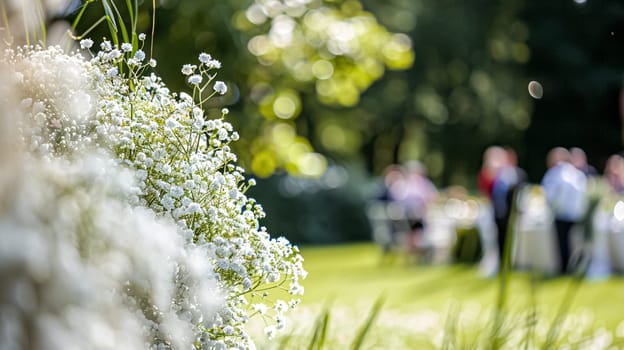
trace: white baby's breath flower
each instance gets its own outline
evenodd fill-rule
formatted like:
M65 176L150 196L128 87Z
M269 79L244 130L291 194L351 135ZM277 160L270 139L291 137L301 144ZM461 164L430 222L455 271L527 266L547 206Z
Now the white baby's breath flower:
M253 310L261 314L262 315L266 314L266 313L268 309L266 305L261 303L257 303L259 304L253 304L252 307Z
M211 61L212 59L211 55L210 55L206 53L201 53L198 58L200 62L205 64Z
M247 291L252 287L252 283L251 279L247 278L245 278L242 283L243 289L243 291Z
M227 92L228 89L226 84L222 81L216 81L213 87L214 91L215 91L220 94L223 95Z
M188 82L193 85L199 85L202 81L202 76L197 74L193 74L195 75L191 75L188 79Z
M223 328L223 332L227 335L231 335L234 334L234 329L233 327L228 325Z
M74 89L81 92L92 85L98 93L91 98L95 106L84 113L87 126L82 131L84 138L73 140L63 148L64 152L72 153L93 144L115 154L117 164L129 168L137 182L128 193L127 204L144 207L156 217L174 221L177 227L177 237L186 244L185 256L194 257L195 264L187 265L174 280L181 286L192 286L197 280L187 276L191 272L206 268L218 275L226 302L217 316L208 319L195 312L198 303L177 304L167 295L154 298L163 310L176 305L172 313L188 326L185 330L190 336L185 339L203 339L200 344L226 344L234 348L254 348L244 328L245 320L255 312L249 304L255 289L260 289L266 305L256 311L266 314L267 325L276 331L283 328L282 305L276 308L269 290L271 281L283 281L294 295L304 292L298 281L306 276L298 250L285 239L274 239L258 223L265 214L261 206L245 194L245 189L256 182L251 178L245 185L244 169L235 164L237 158L228 145L240 137L231 124L221 118L208 119L195 99L206 98L197 94L173 93L154 72L144 76L120 74L117 68L121 61L129 66L140 65L145 58L143 51L138 56L128 57L107 42L91 60L72 64L85 65L76 76L86 76L87 82ZM44 102L23 93L24 109L32 115L33 124L53 131L57 128L68 134L73 133L76 122L47 107L57 96L53 94ZM29 141L46 157L57 157L57 139L37 135ZM201 84L203 78L213 80L214 76L195 73L198 66L186 65L181 68L191 85ZM221 67L219 62L202 53L199 58L203 68ZM161 257L160 261L143 265L166 270L172 266ZM219 94L227 94L227 84L217 80L212 88ZM212 294L198 292L193 296L210 299ZM22 82L28 81L30 72L24 70ZM191 334L199 329L206 329L202 335ZM184 344L171 344L176 348L189 348ZM61 51L52 51L54 55L66 55ZM67 70L63 64L54 71ZM221 112L223 117L229 112L225 107ZM182 338L172 335L172 342ZM51 82L58 75L50 75ZM145 247L143 241L136 246ZM162 332L171 332L163 327Z
M201 214L203 211L200 205L200 204L194 202L188 205L188 212L191 213L197 213Z
M90 49L93 45L94 43L92 39L86 38L87 39L82 39L80 42L80 47L83 49Z
M132 44L128 43L123 43L121 46L121 50L125 52L129 52L132 51Z
M144 60L146 56L144 51L143 51L139 49L135 52L134 59L140 62Z
M145 33L141 33L138 35L138 39L142 41L146 40L146 35Z
M206 66L209 68L216 69L220 69L221 67L221 62L213 59L206 63Z
M108 54L108 58L112 60L114 60L120 57L121 57L122 54L120 50L116 49L112 49Z
M268 339L273 339L275 336L277 331L276 326L271 325L264 328L264 331Z
M108 51L112 50L112 45L110 41L103 41L100 45L101 49L104 51Z
M193 74L197 66L189 64L184 64L181 70L182 74L189 76L189 75Z

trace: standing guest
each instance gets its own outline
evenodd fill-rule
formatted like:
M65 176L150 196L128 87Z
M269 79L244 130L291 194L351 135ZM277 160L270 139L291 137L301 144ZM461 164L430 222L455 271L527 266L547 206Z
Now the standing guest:
M379 197L380 200L388 202L396 200L402 196L403 188L404 176L402 167L400 165L392 164L387 167L384 171L383 182L384 180L384 186L383 191Z
M596 176L598 173L596 169L592 166L588 164L586 154L583 149L577 147L573 147L569 149L570 154L570 158L571 164L581 171L587 176Z
M483 160L481 169L478 174L478 186L481 193L488 198L491 199L491 197L495 179L498 172L501 168L507 164L508 160L508 155L505 149L499 146L490 146L485 151L483 155Z
M569 268L570 252L570 232L573 226L584 217L587 206L586 192L587 190L587 178L584 173L570 163L571 157L569 151L561 147L556 147L549 152L547 158L548 169L543 178L541 184L544 190L546 200L553 213L555 220L555 225L561 262L560 267L560 272L563 273L571 272Z
M497 236L498 240L499 261L502 262L507 235L513 200L516 192L522 184L526 183L527 176L524 170L518 167L517 160L517 155L513 149L507 147L506 152L506 162L499 170L495 178L492 190L492 203L498 234Z
M614 154L608 158L605 168L604 172L604 176L609 184L610 189L612 193L620 194L624 194L624 158L618 154Z
M405 178L406 180L403 201L410 227L410 232L408 238L408 250L414 256L423 246L424 230L426 213L430 206L437 198L438 192L435 186L426 176L426 170L423 164L417 161L411 161L405 164Z

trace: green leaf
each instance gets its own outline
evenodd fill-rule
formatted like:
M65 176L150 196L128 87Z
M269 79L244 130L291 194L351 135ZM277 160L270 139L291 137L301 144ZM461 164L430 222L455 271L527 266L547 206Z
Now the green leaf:
M138 36L138 35L135 30L134 32L133 30L132 35L132 43L131 41L132 47L132 52L136 52L136 51L138 48L139 43Z

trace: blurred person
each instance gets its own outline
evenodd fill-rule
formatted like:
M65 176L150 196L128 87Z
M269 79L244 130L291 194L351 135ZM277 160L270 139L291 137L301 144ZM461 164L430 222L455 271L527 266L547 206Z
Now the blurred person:
M404 216L404 212L401 205L397 203L402 195L404 184L404 177L402 165L392 164L383 169L382 184L379 194L367 205L367 214L371 227L374 241L381 247L384 258L396 248L402 247L400 240L401 236L400 234L406 231L406 224L403 223Z
M620 194L624 194L624 158L618 154L614 154L608 158L603 175L607 182L612 193Z
M483 161L482 166L478 174L478 186L481 193L488 198L491 199L492 191L497 174L500 169L508 163L508 155L505 149L499 146L490 146L485 151L483 155Z
M586 273L586 277L590 279L601 279L610 276L614 270L614 259L618 255L613 233L619 232L621 228L620 223L616 216L617 210L615 209L624 191L624 158L617 154L614 154L609 157L605 165L600 188L594 199L597 202L591 218L588 224L591 230L591 243L589 251L591 258Z
M396 199L401 196L402 189L404 180L404 176L402 166L395 164L391 164L384 169L383 181L384 185L382 192L379 197L380 200L388 202Z
M526 172L518 166L517 156L515 151L511 148L505 148L506 156L505 163L501 166L496 175L492 188L492 193L491 198L497 230L497 241L498 245L499 261L502 262L511 212L514 198L516 192L527 180Z
M400 200L404 208L410 228L407 245L410 255L414 255L418 253L424 245L424 233L425 219L428 208L438 198L438 192L435 186L426 176L426 168L419 161L410 161L404 165L404 179L403 190Z
M428 207L437 197L437 190L433 184L426 176L425 167L419 162L413 161L403 165L392 164L384 170L384 190L378 198L384 205L385 214L390 223L390 237L383 240L382 245L385 253L389 252L392 246L398 247L401 234L406 234L406 240L405 245L410 256L415 256L423 245L422 236L423 236L424 220Z
M581 171L587 176L595 176L598 174L596 169L592 166L588 164L586 154L583 149L577 147L573 147L569 149L570 155L570 160L571 164Z
M570 163L571 159L570 152L566 149L562 147L555 147L547 154L547 162L548 168L542 180L541 184L543 188L546 200L554 215L554 221L560 256L560 273L564 273L571 272L569 266L571 253L570 252L570 231L575 224L582 220L585 214L587 207L586 190L587 192L587 178L584 173Z

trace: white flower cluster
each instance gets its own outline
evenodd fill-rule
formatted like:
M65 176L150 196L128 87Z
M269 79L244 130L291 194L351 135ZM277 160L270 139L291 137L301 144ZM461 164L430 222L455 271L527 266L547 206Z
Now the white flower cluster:
M158 217L149 208L131 207L125 198L132 190L132 175L118 170L112 159L94 154L86 154L72 160L34 158L25 153L10 169L15 173L14 181L3 184L0 215L0 279L2 286L0 297L0 344L3 349L88 349L190 348L202 334L195 325L202 323L207 327L212 326L218 311L224 305L224 298L217 287L216 277L206 260L207 251L187 243L177 234L175 224L166 218Z
M22 133L29 141L29 150L40 155L60 155L69 151L75 152L79 150L84 151L91 144L90 127L90 120L95 111L96 92L92 89L88 70L89 66L79 55L65 55L59 47L52 47L47 50L40 50L33 47L20 47L15 50L5 49L2 61L10 66L21 95L20 107L26 118L18 120Z
M193 88L193 95L172 93L157 75L144 73L157 62L147 61L143 51L123 43L119 49L105 40L89 61L78 55L68 55L58 48L29 47L6 51L2 61L8 65L21 94L19 130L31 155L52 165L60 163L78 166L78 171L66 174L66 184L48 194L44 210L56 210L49 222L75 223L75 229L63 233L71 236L69 246L75 248L77 261L86 265L71 271L75 280L92 268L96 278L101 274L131 283L118 286L106 285L93 294L111 293L107 302L135 300L143 316L138 325L149 323L150 344L164 348L245 349L255 347L244 327L250 316L257 314L266 319L268 334L284 327L284 313L298 304L296 296L304 293L299 281L306 276L298 249L283 238L273 239L258 222L264 215L262 207L244 194L254 181L245 182L244 170L235 164L236 158L228 145L240 137L224 119L227 109L222 110L221 118L210 119L201 107L211 96L227 93L227 84L215 80L220 63L203 52L199 57L199 65L185 65L182 70ZM81 174L81 161L92 147L112 152L115 166L101 162L97 172ZM115 170L108 174L104 168L129 168L135 185L118 185L128 190L111 200L106 189L114 188ZM87 247L90 254L111 256L90 266L81 249L84 239L95 242ZM284 289L294 297L288 302L275 299L268 294L275 288ZM57 197L68 190L68 211L61 211ZM59 241L56 226L37 233ZM168 275L174 286L163 285L157 274ZM86 39L80 43L83 50L93 46L93 42ZM39 243L46 250L55 244L45 240ZM25 255L20 260L27 265L34 257ZM74 188L85 190L73 200ZM175 230L165 224L168 220L175 223ZM114 210L107 208L109 202L114 203ZM40 181L48 179L45 171Z

